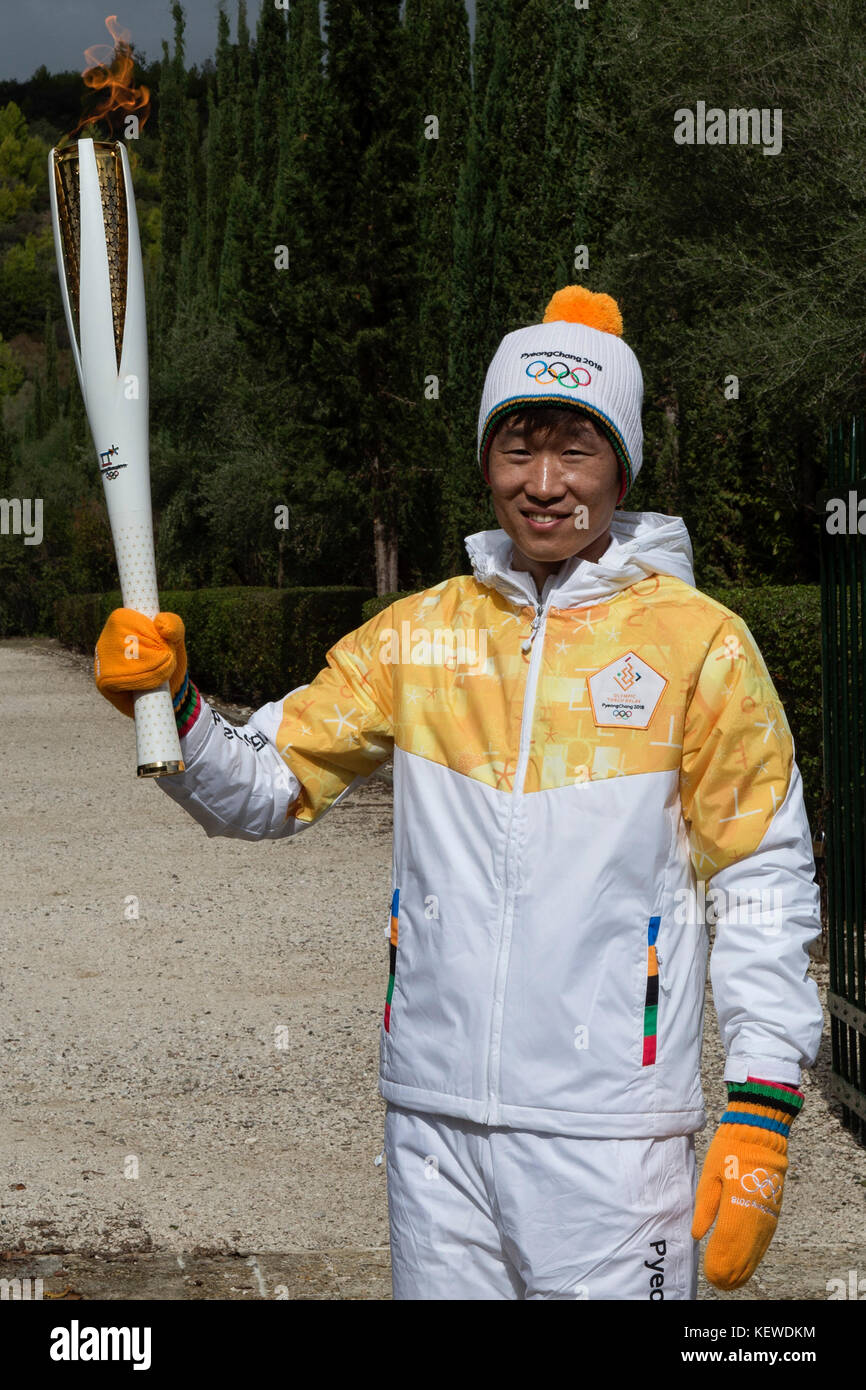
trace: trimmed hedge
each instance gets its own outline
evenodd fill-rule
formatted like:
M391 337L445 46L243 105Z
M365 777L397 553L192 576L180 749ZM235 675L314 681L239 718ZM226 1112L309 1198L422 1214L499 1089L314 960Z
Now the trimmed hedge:
M794 740L796 761L802 775L807 812L813 834L824 824L821 602L820 585L706 588L705 592L740 616L753 634L783 705Z
M700 590L724 605L743 619L754 636L780 697L794 737L796 760L802 775L806 805L813 832L823 823L823 747L821 665L821 608L820 585L754 588L741 586L707 587ZM367 621L392 603L417 591L405 591L369 599L363 606L363 620Z
M290 690L313 679L325 663L326 652L342 636L360 626L362 604L370 595L370 589L344 586L311 588L261 589L243 587L181 591L163 590L160 594L161 609L178 613L184 621L190 674L208 693L255 707L280 698ZM110 593L67 596L55 602L54 616L57 636L63 644L90 653L110 612L122 604L119 590Z
M414 593L424 591L396 591L385 595L372 597L365 601L362 607L362 621L366 623L393 603Z

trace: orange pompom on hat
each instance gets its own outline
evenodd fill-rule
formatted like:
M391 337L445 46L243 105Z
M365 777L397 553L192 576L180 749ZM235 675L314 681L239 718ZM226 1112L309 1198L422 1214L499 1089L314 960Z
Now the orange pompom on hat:
M579 285L570 285L556 292L549 301L542 322L567 322L580 323L617 336L622 336L623 328L622 318L617 302L609 295L593 292Z
M574 284L558 290L550 300L541 324L519 329L504 337L490 364L483 389L478 426L478 455L484 478L489 481L487 463L491 439L502 420L532 406L564 406L574 407L589 416L609 439L621 464L622 482L618 500L622 500L634 482L642 463L642 425L643 380L637 357L622 339L623 324L618 304L612 297Z

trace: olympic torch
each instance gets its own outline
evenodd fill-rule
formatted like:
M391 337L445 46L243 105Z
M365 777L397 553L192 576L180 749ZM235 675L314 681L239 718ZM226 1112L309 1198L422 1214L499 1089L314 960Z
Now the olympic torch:
M127 153L123 143L82 139L49 153L49 179L53 230L62 297L72 350L101 473L119 573L123 605L153 619L159 611L149 477L148 411L148 371L144 282L139 231ZM138 776L164 775L184 771L168 681L157 690L134 694Z

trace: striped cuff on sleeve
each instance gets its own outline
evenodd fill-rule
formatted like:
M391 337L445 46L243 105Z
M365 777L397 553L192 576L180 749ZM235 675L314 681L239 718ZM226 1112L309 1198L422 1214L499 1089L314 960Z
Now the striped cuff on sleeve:
M201 712L202 704L200 693L195 685L191 681L187 671L183 684L173 699L173 704L179 737L182 737L190 731L196 722Z
M727 1082L728 1106L719 1123L744 1124L766 1129L787 1137L792 1123L804 1104L804 1094L792 1086L749 1076L744 1083Z

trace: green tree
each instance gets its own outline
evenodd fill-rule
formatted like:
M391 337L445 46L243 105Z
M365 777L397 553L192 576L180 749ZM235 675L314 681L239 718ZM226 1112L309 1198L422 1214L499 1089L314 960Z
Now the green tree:
M461 573L466 563L463 536L490 524L489 501L479 477L475 446L478 407L487 363L502 332L502 325L489 325L498 195L497 163L502 157L500 134L504 117L509 39L507 0L478 0L473 58L472 104L466 152L460 175L455 206L449 354L449 414L451 426L449 465L443 484L444 563L450 573Z
M289 14L287 98L281 114L279 158L271 222L271 265L276 352L271 356L273 389L265 403L275 413L273 436L285 459L282 499L304 520L303 528L293 528L286 560L287 583L296 564L304 564L301 572L338 573L348 579L368 578L368 509L357 478L351 410L342 398L352 387L353 360L347 356L346 339L355 321L359 294L348 255L350 247L351 186L357 174L344 144L350 134L324 66L324 46L317 0L296 0Z
M260 280L260 259L265 249L260 243L264 239L255 232L258 208L255 191L239 171L232 179L220 267L217 306L217 315L235 324L242 342L251 343L256 331L257 301L256 291Z
M0 404L4 396L13 395L19 388L23 380L23 372L20 364L13 350L0 333ZM0 409L0 418L2 418L2 409Z
M206 265L209 290L214 305L218 295L221 262L227 212L227 191L231 186L235 170L236 144L234 105L235 83L234 56L230 40L229 21L224 9L220 8L218 20L218 36L216 62L216 90L208 93L207 155L207 177Z
M163 42L163 72L160 96L160 160L162 204L160 247L160 263L156 312L156 324L159 336L163 336L172 322L176 308L181 255L188 208L187 178L188 172L188 148L190 134L185 92L184 35L185 21L182 6L175 0L172 9L174 24L174 52L170 58L167 44Z
M336 408L353 445L344 460L366 500L372 535L377 592L390 592L398 586L399 515L415 489L423 465L402 444L416 403L406 394L403 365L409 359L410 325L407 310L415 295L417 270L411 237L413 185L417 176L417 146L412 105L405 100L406 85L411 76L410 50L399 16L399 0L330 0L326 8L328 41L328 84L336 102L343 134L339 151L335 151L334 172L343 190L335 209L341 225L346 282L351 285L356 301L341 330L338 355L346 364Z
M43 324L44 305L57 305L59 297L53 237L50 226L43 224L38 232L29 232L10 246L0 262L0 333L9 339L22 332L38 334Z
M181 298L195 304L197 313L202 316L207 312L206 249L205 229L207 213L207 192L198 107L194 101L188 99L186 112L187 132L185 171L186 195L185 231L182 245L179 289Z
M829 0L825 6L734 3L721 10L707 0L692 4L687 21L644 0L624 0L589 19L604 24L593 46L593 81L583 114L591 143L585 201L591 240L600 250L594 262L595 288L607 288L621 299L628 338L642 360L646 386L646 466L629 505L646 507L656 495L688 520L701 575L758 582L816 578L811 530L823 424L863 400L862 318L866 181L859 156L866 116L858 77L866 46L858 9L847 0ZM680 144L674 140L675 112L696 110L699 100L709 109L779 112L783 121L780 153L766 157L762 143Z
M25 118L15 102L9 102L0 112L0 225L14 223L21 214L34 206L37 190L44 187L48 146L40 139L29 134Z
M263 4L260 10L257 27L256 52L258 75L255 94L254 123L255 186L260 209L271 209L279 161L281 124L288 78L288 37L285 11Z
M255 99L253 73L253 61L245 0L239 0L237 28L237 77L235 99L235 125L236 133L237 169L249 183L253 181L255 174L254 164L255 156L254 118Z
M60 401L57 345L54 321L50 310L46 310L43 336L44 356L44 366L43 377L44 381L43 402L44 415L47 426L52 426L58 417Z
M468 18L463 0L407 0L405 22L411 68L410 92L414 95L415 140L418 152L418 173L413 234L418 270L417 298L412 307L411 352L412 374L405 390L418 404L406 442L424 470L401 518L401 531L413 536L411 584L421 584L423 574L434 573L441 564L443 541L443 491L447 488L450 465L452 386L449 376L449 339L454 286L454 210L467 142L471 107L470 56Z

